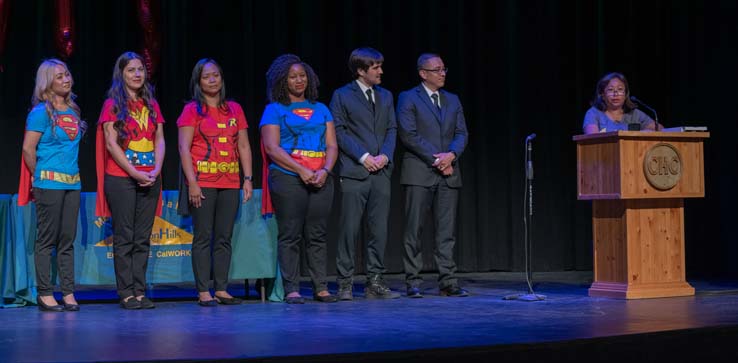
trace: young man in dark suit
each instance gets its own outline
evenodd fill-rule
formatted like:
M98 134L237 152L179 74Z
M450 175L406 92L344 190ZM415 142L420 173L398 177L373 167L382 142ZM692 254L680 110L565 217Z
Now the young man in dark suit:
M355 245L360 237L362 216L366 210L369 237L366 243L366 260L367 278L365 292L366 298L396 298L400 295L391 291L383 281L385 248L387 243L390 199L392 162L396 139L396 124L393 97L390 92L378 86L381 82L383 58L381 53L371 48L366 47L354 50L349 57L349 68L355 79L335 92L329 105L336 127L337 139L340 151L337 166L340 179L341 203L337 258L338 297L342 300L353 300L353 284Z
M459 165L457 161L466 146L468 134L461 104L457 96L442 89L448 71L439 55L427 53L419 57L417 63L418 73L422 81L420 85L400 94L398 100L397 117L400 138L407 151L403 156L400 181L405 190L404 263L408 297L417 298L422 297L420 286L422 279L419 274L423 266L421 251L421 225L428 210L432 209L436 232L435 239L435 261L439 270L439 286L441 296L467 297L468 292L460 287L455 276L456 265L453 259L453 250L455 243L455 225L459 191L462 185Z

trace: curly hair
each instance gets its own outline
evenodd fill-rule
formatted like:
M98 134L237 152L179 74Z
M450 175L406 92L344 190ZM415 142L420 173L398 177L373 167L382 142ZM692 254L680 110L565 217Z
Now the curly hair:
M219 99L218 110L225 114L229 113L230 111L226 98L226 91L222 68L213 58L203 58L197 62L193 69L190 82L190 88L192 96L192 100L196 105L197 112L200 116L204 116L208 107L200 85L200 81L204 67L208 64L212 64L216 67L221 78L221 88L219 92Z
M117 116L113 126L118 135L117 141L120 146L124 145L128 135L125 128L126 124L126 120L129 113L128 106L129 97L127 92L123 73L125 68L132 60L136 59L140 60L142 64L146 64L141 56L134 52L126 52L119 56L114 65L111 85L107 93L107 97L113 100L112 112ZM137 96L142 100L146 108L148 108L150 117L156 122L157 116L155 109L151 106L154 100L154 88L150 83L148 77L148 72L144 67L144 84L137 92Z
M40 65L37 71L34 90L31 101L32 107L38 106L36 105L43 103L52 125L52 135L56 137L56 126L58 122L58 113L52 103L53 95L52 86L55 76L55 68L59 66L63 67L64 71L69 73L67 65L60 60L51 58L43 61ZM79 120L79 128L82 134L86 133L87 126L86 122L81 119L81 112L80 108L75 102L76 95L71 91L64 97L64 103L75 112ZM73 78L70 73L69 77L72 85L74 84Z
M296 64L302 65L307 74L308 82L305 92L305 99L314 104L317 100L318 94L319 78L311 67L297 56L293 54L285 54L276 58L270 66L266 74L267 88L267 98L269 102L277 102L284 105L290 105L290 101L287 80L290 68Z
M590 105L604 112L607 108L606 102L603 96L605 92L605 89L612 79L618 79L625 85L625 98L623 106L623 112L628 113L637 108L637 105L630 100L630 90L628 82L626 78L622 73L614 72L605 75L598 81L593 99Z

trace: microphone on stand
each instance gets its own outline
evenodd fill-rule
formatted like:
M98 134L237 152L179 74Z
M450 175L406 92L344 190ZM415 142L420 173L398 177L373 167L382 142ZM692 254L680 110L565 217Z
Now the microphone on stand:
M526 178L529 180L533 180L533 166L531 156L532 149L532 145L531 141L536 138L537 135L534 132L526 137L526 161L527 159L526 166Z
M533 173L532 150L532 140L536 138L537 134L533 133L526 137L525 144L525 166L526 174L525 185L526 193L523 199L524 248L525 268L526 281L528 288L528 294L518 294L508 295L502 298L505 300L537 301L545 300L547 296L536 294L533 289L532 266L532 243L531 238L532 234L533 200Z
M658 127L659 123L658 120L658 116L656 110L650 106L634 96L630 96L630 100L644 107L650 111L654 114L654 120L656 124L656 131L658 131Z

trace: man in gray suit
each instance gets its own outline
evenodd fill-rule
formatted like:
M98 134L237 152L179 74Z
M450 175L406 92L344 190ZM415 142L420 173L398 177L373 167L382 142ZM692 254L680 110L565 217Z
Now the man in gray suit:
M340 178L341 204L337 258L337 280L339 287L338 296L340 300L352 300L355 247L361 233L362 214L366 211L368 232L366 259L367 278L365 293L366 298L398 298L399 294L391 291L383 281L385 248L387 243L390 199L392 162L396 139L396 124L393 97L390 92L378 86L381 82L383 58L381 53L371 48L366 47L354 50L349 57L349 68L355 79L334 92L330 105L336 128L336 134L340 152L337 167Z
M421 225L428 210L432 209L435 226L435 259L439 272L439 286L441 296L467 297L468 292L460 287L455 276L456 265L453 259L453 250L455 243L455 226L459 190L462 185L458 161L467 143L467 130L461 104L457 96L442 89L448 71L439 55L427 53L417 59L417 70L422 81L419 86L401 93L398 99L397 117L400 138L407 151L403 156L400 182L405 188L405 200L404 263L408 297L417 298L422 297L420 286L422 279L419 274L423 266L421 251Z

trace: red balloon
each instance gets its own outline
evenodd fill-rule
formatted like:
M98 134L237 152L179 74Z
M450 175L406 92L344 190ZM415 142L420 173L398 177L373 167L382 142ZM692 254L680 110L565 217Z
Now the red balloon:
M159 14L160 4L158 0L137 0L137 10L139 23L143 31L144 39L144 44L142 52L141 52L150 77L153 77L157 70L160 57L160 42L161 36L157 27L159 19Z
M72 13L73 4L73 0L55 0L55 10L56 12L54 34L55 45L60 58L67 60L72 54L74 50L74 21Z
M4 71L2 60L3 59L6 45L7 31L10 12L10 0L0 0L0 72Z

